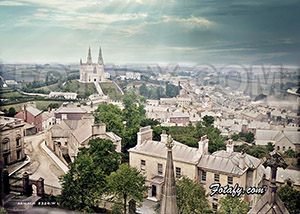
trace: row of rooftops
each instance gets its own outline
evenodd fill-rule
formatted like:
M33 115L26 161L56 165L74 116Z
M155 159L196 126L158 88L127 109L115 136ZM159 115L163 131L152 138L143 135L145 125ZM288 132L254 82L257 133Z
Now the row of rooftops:
M190 147L174 140L174 145L172 149L173 153L173 160L186 163L191 164L209 171L216 171L222 173L228 174L232 174L237 176L241 176L248 168L257 169L261 164L261 160L254 157L245 153L239 153L233 151L233 146L232 141L227 142L227 147L226 151L223 150L214 152L213 154L208 154L208 145L209 141L204 135L199 142L199 147L197 148ZM134 147L128 150L130 152L142 154L165 159L167 153L166 140L165 134L161 134L161 141L155 141L151 139L144 140L139 143ZM150 128L145 129L145 127L138 132L141 134L145 133L149 133Z

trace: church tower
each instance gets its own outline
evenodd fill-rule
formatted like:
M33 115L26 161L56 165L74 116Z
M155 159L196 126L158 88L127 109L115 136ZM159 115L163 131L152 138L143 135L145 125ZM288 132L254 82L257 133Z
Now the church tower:
M104 64L103 60L101 46L99 50L98 61L97 63L93 63L92 60L91 52L91 48L89 47L88 51L87 62L85 63L82 62L82 60L80 60L80 80L78 81L85 83L96 82L100 82L105 80L104 77Z
M87 64L89 65L93 64L92 63L91 50L89 46L87 61Z
M102 54L101 47L100 45L98 59L98 63L99 65L103 65L103 61Z

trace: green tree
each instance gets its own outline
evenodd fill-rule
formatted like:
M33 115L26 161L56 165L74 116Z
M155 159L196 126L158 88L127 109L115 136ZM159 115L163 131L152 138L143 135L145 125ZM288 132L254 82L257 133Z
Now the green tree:
M14 117L16 114L17 113L14 107L10 107L8 111L8 112L7 116L12 117Z
M282 186L278 189L278 193L280 197L280 198L284 203L286 207L289 211L292 214L299 214L300 212L300 191L290 186L286 185Z
M249 149L245 151L247 152L246 153L253 156L257 158L261 158L265 157L268 153L268 151L266 147L264 146L252 146L247 148Z
M284 153L287 157L292 158L296 158L297 156L296 152L294 150L290 149L284 152Z
M274 146L272 142L268 142L266 146L266 147L268 151L268 152L272 152L274 150Z
M211 210L207 199L205 196L205 189L201 186L192 180L184 176L181 180L177 180L176 183L176 190L177 200L178 210L180 214L189 214L193 213L194 214L211 213Z
M69 209L87 212L97 212L98 208L98 205L102 195L106 192L107 184L106 178L112 171L116 170L120 162L120 155L115 150L115 146L111 141L98 138L89 141L89 148L81 148L73 163L70 164L68 173L61 177L62 189L61 195L59 197L59 201L61 206Z
M235 141L239 140L240 137L239 134L233 134L231 137L232 140Z
M144 84L142 84L139 89L139 92L141 96L148 97L148 93L147 86Z
M118 106L112 104L108 104L104 103L105 104L100 104L94 113L95 121L99 123L100 122L105 123L108 131L111 131L120 136L122 136L122 133L124 128L121 109L117 107Z
M148 189L145 184L145 177L141 175L137 169L129 166L126 164L122 164L116 172L112 172L110 176L108 178L108 191L115 196L116 200L118 201L123 200L123 204L124 214L128 213L127 212L127 202L132 199L140 203L143 199L144 192Z
M218 213L225 214L245 214L249 211L250 207L248 203L242 200L241 198L237 197L232 197L228 195L227 196L220 199L220 208L218 211Z
M214 122L214 118L211 116L205 115L203 118L204 124L206 127L211 126Z
M48 106L48 108L52 109L56 109L60 106L59 105L58 103L50 103Z
M128 154L127 150L135 146L137 141L137 133L139 130L141 122L146 118L146 112L144 107L145 99L138 97L135 93L131 92L130 92L125 95L125 96L123 100L124 110L123 108L122 114L123 120L126 121L126 124L121 136L122 136L122 150L125 155L125 158L128 158Z

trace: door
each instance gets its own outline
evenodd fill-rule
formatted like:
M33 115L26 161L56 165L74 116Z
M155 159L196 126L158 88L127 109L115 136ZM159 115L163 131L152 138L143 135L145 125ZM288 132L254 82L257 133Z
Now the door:
M157 189L156 185L152 185L152 197L156 197L157 193Z

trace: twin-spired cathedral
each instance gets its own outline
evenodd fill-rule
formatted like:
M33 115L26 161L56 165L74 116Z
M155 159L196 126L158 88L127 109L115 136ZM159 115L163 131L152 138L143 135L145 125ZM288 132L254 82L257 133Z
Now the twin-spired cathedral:
M80 59L80 79L79 81L84 83L95 82L100 82L104 80L104 66L101 49L101 46L99 50L98 61L97 63L93 63L92 61L91 50L89 46L87 61L86 63L82 63L82 59Z

